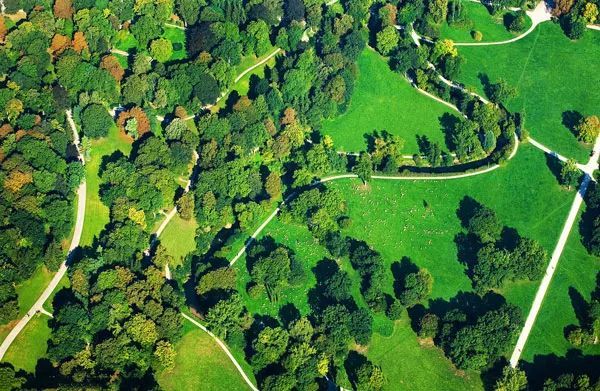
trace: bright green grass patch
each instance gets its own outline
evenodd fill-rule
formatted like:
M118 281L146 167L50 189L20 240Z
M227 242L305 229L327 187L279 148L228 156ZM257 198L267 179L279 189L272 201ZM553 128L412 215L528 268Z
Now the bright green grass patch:
M452 363L446 358L441 350L432 346L420 346L418 341L410 327L410 320L405 312L402 318L395 323L393 334L388 338L375 333L366 356L375 363L381 366L386 379L385 390L482 390L483 386L478 373L474 372L465 372L456 370Z
M164 372L157 374L157 380L161 387L167 391L192 390L244 390L248 387L237 370L226 355L212 338L207 334L186 320L185 325L185 334L181 341L176 344L177 355L174 369L170 373Z
M39 297L49 283L55 273L48 270L44 265L40 265L33 274L31 278L18 285L16 289L18 295L19 311L20 316L26 313L32 306Z
M48 339L50 338L51 330L48 325L49 317L43 314L36 314L29 322L13 343L6 353L4 360L13 364L16 369L21 369L33 373L35 369L38 359L43 358L46 353Z
M160 242L166 249L169 255L173 256L175 263L171 267L182 265L184 257L195 249L195 234L197 226L195 219L187 221L183 219L176 213L163 232L160 237Z
M183 59L187 57L186 44L186 40L185 31L181 29L169 26L165 26L164 31L162 37L170 40L173 45L173 53L170 59L171 61Z
M564 356L568 350L575 348L564 338L564 328L570 325L580 325L571 299L580 295L585 301L589 302L591 292L596 288L596 277L600 267L600 259L589 254L582 244L577 224L573 228L560 259L550 286L547 292L543 303L524 350L522 358L527 361L532 361L535 355L555 354L559 356ZM584 354L600 355L600 345L583 349Z
M329 135L333 138L336 148L346 151L356 152L366 149L365 134L371 135L375 131L386 131L404 139L406 154L419 153L416 137L425 135L432 141L438 142L445 149L444 135L439 118L446 113L460 115L444 105L421 94L415 89L400 75L391 71L384 59L372 50L366 49L358 59L358 76L354 92L347 111L334 119L324 122L322 132Z
M136 38L129 31L125 30L120 30L117 34L115 41L114 47L119 50L128 51L137 48L139 44Z
M504 24L504 16L508 13L503 13L495 16L490 14L486 7L482 4L468 1L462 1L463 14L469 23L458 24L449 25L445 22L442 26L440 34L440 38L449 38L456 42L476 42L472 36L472 31L479 31L483 34L483 38L481 42L490 42L507 40L512 39L521 33L513 33L507 30ZM524 31L528 29L531 25L530 17L526 17L526 23Z
M99 193L101 182L99 175L99 170L104 156L109 156L116 151L121 151L127 156L131 149L131 145L127 138L118 129L115 124L110 130L107 137L92 141L91 155L90 160L86 162L85 167L86 173L87 191L85 215L84 225L81 240L81 246L92 245L94 237L97 237L102 230L109 221L109 209L104 205L100 199Z
M486 75L492 83L502 78L517 89L519 95L507 103L510 110L523 112L526 116L526 127L535 139L562 154L586 163L590 146L579 143L571 132L563 123L563 113L573 110L585 115L600 114L600 89L592 87L593 81L597 81L600 73L600 61L596 61L600 50L600 33L588 29L580 41L570 41L557 24L546 22L539 25L531 34L520 40L510 44L485 47L459 47L459 53L466 59L459 81L483 93L484 89L479 74Z

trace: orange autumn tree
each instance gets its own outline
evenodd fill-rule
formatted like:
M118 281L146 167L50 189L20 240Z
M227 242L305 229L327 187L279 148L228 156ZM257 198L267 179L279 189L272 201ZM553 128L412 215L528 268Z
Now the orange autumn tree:
M67 19L71 19L73 12L72 0L56 0L54 6L54 15L58 18Z
M7 32L8 31L6 26L4 18L0 18L0 42L4 42Z
M134 107L131 109L120 113L117 119L117 125L121 131L135 139L150 131L151 127L150 122L145 112L139 107Z
M53 55L59 55L63 52L69 47L71 43L70 39L66 36L60 34L56 34L52 39L50 50Z
M82 32L79 31L74 34L73 43L72 41L73 49L80 55L83 50L88 49L88 45L85 36Z
M121 81L123 77L125 72L123 68L116 57L112 55L107 55L102 58L101 62L100 67L107 70L115 79L118 83Z

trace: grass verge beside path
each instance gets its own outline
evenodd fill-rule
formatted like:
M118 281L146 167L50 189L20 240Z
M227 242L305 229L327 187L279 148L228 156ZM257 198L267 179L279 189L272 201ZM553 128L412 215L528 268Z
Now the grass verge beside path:
M246 390L248 387L230 360L213 339L206 333L186 320L184 324L185 336L176 344L177 355L173 372L162 372L156 375L160 386L167 391L192 390Z
M109 156L115 152L120 151L127 156L131 150L131 143L125 135L121 134L116 126L112 126L107 137L92 141L91 154L90 160L85 164L87 187L87 193L85 217L85 221L80 244L83 246L91 245L94 239L102 230L109 221L109 210L100 199L99 193L101 182L99 175L99 171L104 157Z
M508 40L520 35L522 33L513 33L507 30L504 24L504 18L506 14L512 13L509 11L496 16L490 14L487 8L482 4L463 0L462 4L464 16L468 23L450 25L443 23L439 37L451 39L456 42L476 42L471 35L472 31L480 31L483 35L481 42L492 42ZM526 31L531 25L531 19L526 16L526 23L523 31Z
M591 292L595 290L597 274L600 270L600 258L590 255L581 243L581 237L577 225L575 225L570 235L539 313L523 352L521 359L532 362L536 355L543 355L554 354L558 356L564 356L568 350L575 348L566 340L564 331L567 326L580 324L578 318L582 314L575 311L574 304L579 310L582 298L589 303ZM600 355L600 344L582 349L584 354Z
M48 325L49 317L43 314L37 313L29 322L23 330L17 337L6 353L4 361L11 363L17 369L22 369L31 373L35 372L38 359L45 357L47 346L47 342L50 338L51 330Z
M443 105L421 94L415 89L400 75L391 71L384 58L370 49L366 49L358 59L358 76L352 98L347 111L334 119L323 122L322 132L331 136L337 149L352 152L366 150L367 145L364 134L372 135L373 131L385 131L403 138L405 142L403 153L408 154L419 153L416 137L425 135L432 141L439 142L442 149L447 150L444 140L444 135L440 121L440 117L445 114L460 115Z
M485 47L459 47L459 52L466 60L458 80L484 95L485 77L493 83L502 78L517 89L517 96L507 103L510 111L519 111L525 114L525 126L535 139L564 156L576 159L581 162L587 162L591 145L582 145L565 124L570 122L573 110L583 115L600 114L600 89L592 87L590 83L598 78L600 71L600 63L597 59L600 48L600 34L588 29L579 41L570 41L556 23L546 22L539 25L531 34L520 40L510 44Z
M170 267L173 267L181 265L185 256L194 250L196 246L195 235L197 224L195 218L188 221L182 219L177 213L171 220L160 236L160 242L166 249L168 254L174 258L175 263Z

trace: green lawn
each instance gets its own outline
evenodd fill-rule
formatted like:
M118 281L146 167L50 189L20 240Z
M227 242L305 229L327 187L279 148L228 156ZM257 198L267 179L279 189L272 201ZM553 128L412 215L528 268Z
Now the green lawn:
M483 386L478 373L474 372L465 372L457 370L438 348L431 346L420 346L418 341L410 327L410 320L405 312L404 317L395 323L393 332L391 336L383 336L379 334L374 334L367 356L371 360L381 366L387 380L385 389L390 390L482 390Z
M347 112L333 119L324 122L322 133L332 136L337 149L354 152L366 149L365 134L371 135L375 131L385 131L403 138L405 142L404 150L406 154L419 153L416 137L425 135L432 141L438 141L445 150L444 136L439 118L446 113L458 114L442 104L431 99L421 94L415 89L400 75L390 70L384 58L368 48L358 59L358 77L352 97Z
M432 298L450 299L460 291L471 291L471 283L465 272L465 268L458 260L454 236L462 230L456 212L462 197L470 196L495 210L503 223L518 230L520 234L538 240L550 254L553 249L569 209L574 193L561 188L547 166L545 156L532 146L522 145L514 159L498 170L474 177L443 181L372 181L367 189L356 180L340 180L327 185L339 189L345 196L352 225L345 233L356 238L365 240L381 253L388 266L406 256L421 267L427 268L434 277ZM378 316L374 324L375 336L369 348L369 356L386 370L389 389L396 389L401 383L412 389L439 389L441 383L444 389L460 389L462 384L469 389L481 389L481 384L477 375L457 372L436 348L420 348L416 336L405 319L394 326L390 321ZM291 248L305 266L307 281L304 286L286 288L282 293L280 303L270 303L264 294L252 300L245 293L246 282L250 281L243 256L235 266L238 271L239 288L250 312L277 316L279 307L291 302L303 313L309 312L306 292L316 283L311 268L320 260L327 257L326 251L318 245L305 227L292 224L285 224L276 218L262 233ZM520 307L525 315L531 304L539 283L521 281L508 284L502 292L510 302ZM381 283L385 290L392 293L393 276L389 273ZM364 304L358 294L358 279L356 275L355 297L359 305ZM353 273L346 261L339 267ZM423 371L417 368L437 368Z
M463 14L466 18L465 22L457 23L450 25L443 23L439 37L451 39L456 42L476 42L473 38L471 32L476 30L481 32L483 35L481 42L488 42L508 40L520 34L521 33L513 33L507 30L504 24L504 18L507 13L502 13L496 16L491 15L485 6L479 3L467 1L462 1L463 10ZM528 29L531 25L531 20L527 17L527 22L524 30Z
M171 61L183 59L187 57L187 53L185 43L186 39L184 30L177 28L168 26L164 26L164 32L161 37L170 40L174 47L173 53L169 61ZM135 37L128 30L121 30L117 35L114 44L114 48L128 52L133 49L137 49L148 54L148 48L139 47L139 43Z
M85 163L87 187L86 209L85 214L84 226L81 239L81 246L92 245L94 237L98 236L104 227L109 221L109 210L101 201L99 195L100 184L99 170L104 156L109 156L116 151L121 151L127 156L131 149L131 144L128 138L121 133L115 125L109 131L108 137L92 141L91 154L91 159Z
M195 234L197 226L195 219L187 221L182 219L177 213L169 223L161 235L160 240L161 244L165 246L169 254L175 258L175 265L169 265L173 268L175 266L181 265L186 255L195 249Z
M600 258L589 255L582 244L577 224L575 224L560 259L554 276L523 353L522 360L532 361L535 355L555 354L559 356L564 356L568 350L574 348L564 337L564 328L570 325L580 325L574 309L571 295L574 293L573 298L578 294L589 303L591 292L596 288L596 278L600 264ZM600 345L594 347L583 349L586 354L600 355Z
M526 127L534 138L565 156L574 158L582 162L587 162L587 156L591 146L579 143L574 135L563 123L563 115L568 116L568 111L576 111L583 115L600 114L600 89L592 87L600 72L600 61L596 61L600 50L600 32L587 29L583 38L577 42L569 40L558 25L550 22L540 24L529 36L510 44L485 47L459 47L459 53L466 58L459 81L483 93L484 89L479 74L486 75L492 83L502 78L517 89L519 95L508 103L510 110L523 112L526 116Z
M196 390L244 390L248 387L237 370L226 355L212 338L203 331L186 320L185 325L185 334L181 341L176 345L177 354L175 367L171 373L164 372L157 374L158 383L165 391Z
M49 317L43 314L36 314L29 322L13 343L6 353L4 360L14 365L15 368L25 370L34 374L37 361L45 356L47 347L47 342L50 337L51 330L48 325Z

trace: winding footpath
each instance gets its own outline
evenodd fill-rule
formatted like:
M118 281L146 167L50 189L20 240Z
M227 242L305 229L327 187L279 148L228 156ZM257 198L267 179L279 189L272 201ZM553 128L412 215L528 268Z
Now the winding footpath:
M232 354L226 345L215 335L203 325L185 313L180 313L184 318L205 332L212 337L225 353L236 368L240 374L251 390L258 391L256 387L248 377L242 368Z
M52 314L45 310L43 306L56 288L66 273L68 268L67 264L73 252L79 245L83 229L86 203L86 197L87 189L85 180L84 178L77 191L78 196L77 207L77 213L73 236L71 242L67 256L48 285L36 301L23 317L19 321L4 340L0 346L0 361L1 361L11 345L27 324L37 313L44 313L52 318ZM80 161L85 165L85 161L81 152L79 136L70 110L66 110L67 119L73 133L73 142L78 151L78 156Z
M517 343L510 359L510 364L514 369L518 364L519 360L531 331L541 307L545 296L554 274L560 258L568 239L569 235L577 217L589 185L590 181L594 180L593 175L594 170L598 169L598 160L600 157L600 135L596 140L593 150L593 154L587 164L583 167L584 177L576 194L562 231L547 268L545 274L539 287L528 315L523 328L519 336Z

